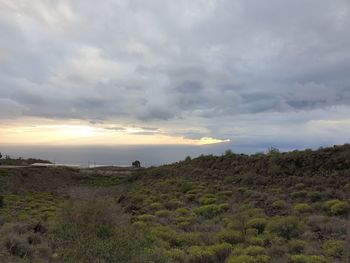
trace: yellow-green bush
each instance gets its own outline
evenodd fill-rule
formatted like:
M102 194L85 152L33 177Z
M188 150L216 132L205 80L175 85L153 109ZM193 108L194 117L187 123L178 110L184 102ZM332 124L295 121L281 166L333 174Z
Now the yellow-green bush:
M196 213L207 218L211 218L223 212L223 210L219 205L213 204L209 204L211 205L207 205L201 206L196 209L195 208L195 213Z
M168 210L158 210L160 211L156 211L155 214L156 216L162 218L166 218L170 216L171 214L172 213Z
M229 258L228 263L266 263L270 262L270 257L266 255L251 256L247 255L240 255L236 256L233 256Z
M345 241L339 240L327 240L323 245L323 249L325 254L328 256L335 258L341 258L345 256L345 255L348 251L347 244Z
M241 232L233 230L224 230L215 234L215 239L216 239L221 242L224 242L232 244L238 244L243 242L244 241L244 237Z
M290 256L290 262L293 263L326 263L330 262L323 256L319 255L305 255L302 254L298 255L294 255Z
M280 236L288 240L299 235L302 229L302 224L297 217L293 216L287 216L283 217L279 217L271 218L267 226L267 230Z
M288 207L288 203L284 200L277 200L275 201L271 204L272 208L279 211L283 211L287 209Z
M325 202L325 206L329 214L334 215L346 215L349 213L350 207L348 202L346 201L342 201L337 199L333 199Z
M265 245L263 244L265 243L263 238L254 236L252 237L251 237L247 240L250 245L261 246Z
M289 241L288 244L289 251L294 254L296 253L300 253L304 251L305 247L307 244L307 242L303 240L295 239L293 239Z
M257 229L259 233L262 233L264 230L268 222L269 221L265 218L252 218L254 219L250 219L247 223L247 227L252 228L253 228Z
M305 203L298 203L294 205L293 210L296 213L301 213L299 214L311 212L312 211L312 207L309 204Z
M215 197L204 197L199 199L199 203L202 205L208 205L216 203L219 200Z
M224 262L225 260L230 254L232 248L230 244L224 243L220 243L222 244L217 244L210 246L193 246L188 249L189 261L192 263L215 263Z

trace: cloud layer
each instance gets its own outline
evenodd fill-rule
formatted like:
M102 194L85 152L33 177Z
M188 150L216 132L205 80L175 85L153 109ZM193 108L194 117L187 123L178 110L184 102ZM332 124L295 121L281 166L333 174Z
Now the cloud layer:
M126 126L152 127L170 135L196 139L206 137L228 139L239 144L283 142L293 149L293 144L308 145L308 141L317 144L349 141L349 136L341 130L349 127L350 93L350 4L348 0L294 0L286 1L272 0L268 2L257 0L209 0L177 1L105 0L98 4L93 0L51 1L47 0L25 1L0 0L0 121L5 124L9 119L42 118L52 119L63 122L72 118L92 124L99 123L122 129Z

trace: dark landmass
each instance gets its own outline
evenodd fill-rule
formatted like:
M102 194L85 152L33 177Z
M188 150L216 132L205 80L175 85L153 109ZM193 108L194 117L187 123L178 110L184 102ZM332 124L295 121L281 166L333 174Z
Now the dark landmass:
M47 160L38 159L34 158L30 158L26 159L20 158L15 159L8 156L0 160L0 165L10 165L23 166L30 165L36 163L46 163L51 164L51 162Z
M233 263L288 262L296 263L337 262L350 262L350 221L349 216L350 180L350 144L329 148L281 153L274 149L265 154L245 155L228 152L221 156L202 156L169 165L144 169L107 167L90 169L81 169L64 167L0 169L0 262L150 262Z

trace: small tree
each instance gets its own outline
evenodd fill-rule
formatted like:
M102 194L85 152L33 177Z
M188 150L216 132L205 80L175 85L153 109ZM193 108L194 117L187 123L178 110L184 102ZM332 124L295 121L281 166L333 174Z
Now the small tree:
M132 161L132 166L135 168L140 168L141 166L141 165L140 161L136 160L133 162Z
M269 147L267 152L269 153L267 154L279 154L280 152L278 148L273 147Z
M188 155L185 159L185 161L191 161L191 157L189 156Z
M233 155L233 151L231 149L227 149L225 152L225 156L232 156Z

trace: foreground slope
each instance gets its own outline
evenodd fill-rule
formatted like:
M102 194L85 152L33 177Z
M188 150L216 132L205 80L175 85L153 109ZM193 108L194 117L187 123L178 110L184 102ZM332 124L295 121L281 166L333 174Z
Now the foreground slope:
M258 154L250 156L228 153L223 156L204 156L170 165L126 172L116 171L63 169L0 171L0 180L3 199L0 210L0 247L0 262L206 262L349 262L350 227L349 214L350 182L350 145L344 145L313 151L309 150L284 153L273 151L267 154Z

